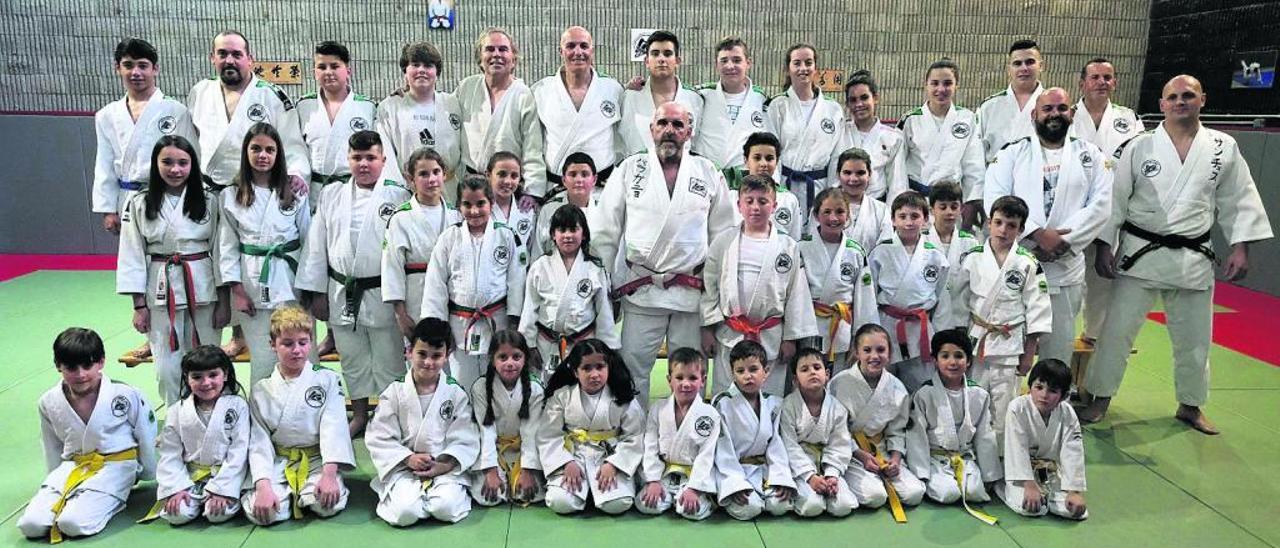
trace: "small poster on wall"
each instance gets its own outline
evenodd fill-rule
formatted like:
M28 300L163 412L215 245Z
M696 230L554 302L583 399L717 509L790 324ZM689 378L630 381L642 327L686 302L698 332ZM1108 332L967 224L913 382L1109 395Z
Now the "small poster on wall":
M1235 56L1235 62L1231 85L1232 89L1270 89L1274 85L1277 51L1272 51L1238 52Z
M643 62L646 56L646 43L650 35L657 31L657 29L646 29L632 28L630 31L630 38L629 42L630 52L630 59L634 62Z
M431 30L452 30L455 26L455 22L456 8L454 0L429 0L428 13L428 25Z

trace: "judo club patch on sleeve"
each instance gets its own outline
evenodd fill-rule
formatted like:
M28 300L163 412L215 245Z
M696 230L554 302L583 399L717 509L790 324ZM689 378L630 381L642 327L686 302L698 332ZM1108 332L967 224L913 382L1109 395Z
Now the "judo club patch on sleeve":
M1009 271L1005 277L1005 285L1010 289L1017 291L1021 290L1023 288L1025 281L1025 276L1022 272L1016 271Z
M239 413L234 409L228 409L224 416L224 424L223 426L224 430L232 430L239 421Z
M581 279L577 285L576 290L576 294L581 298L587 299L591 295L592 291L592 285L590 280L585 279Z
M304 399L308 406L318 409L324 405L327 395L325 389L322 387L317 385L311 387L306 390Z
M939 268L935 265L928 265L923 271L923 276L926 281L931 283L935 282L938 278L939 274Z
M780 253L775 262L775 271L781 274L789 272L792 268L793 260L788 253Z
M452 400L446 400L441 404L439 412L440 418L445 421L451 421L454 417L454 405Z
M970 125L966 122L956 122L951 129L951 133L954 138L963 140L968 138L970 136L972 129Z
M697 434L703 437L709 437L711 433L714 423L713 418L706 416L704 416L697 419L695 423L695 430Z
M111 408L112 415L118 418L123 418L128 414L131 408L131 402L126 396L118 395L112 399Z
M493 258L496 263L501 266L505 266L509 263L510 253L506 245L501 245L494 248Z

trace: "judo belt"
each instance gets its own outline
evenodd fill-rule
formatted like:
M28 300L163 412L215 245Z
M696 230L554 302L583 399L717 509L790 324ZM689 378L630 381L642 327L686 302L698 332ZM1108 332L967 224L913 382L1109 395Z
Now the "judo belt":
M774 316L768 317L760 321L754 321L744 315L735 315L726 319L725 324L728 327L744 335L745 339L750 341L760 343L762 332L782 324L782 316Z
M117 182L119 189L129 191L142 191L147 182L139 181L127 181L119 178Z
M1146 245L1140 248L1134 253L1123 258L1119 265L1119 270L1129 270L1142 257L1148 253L1162 247L1173 249L1190 249L1203 255L1212 263L1216 263L1216 256L1212 249L1205 245L1211 240L1209 231L1195 238L1176 235L1163 235L1148 231L1126 221L1121 225L1121 230L1148 241Z
M551 195L556 187L563 188L563 183L562 176L554 173L549 170L546 173L546 178L549 184L547 196ZM596 175L597 182L595 186L603 187L615 167L611 165L598 171Z
M704 287L703 281L699 276L703 269L703 265L699 264L693 270L692 274L672 273L655 273L651 275L637 278L611 291L610 298L615 301L635 293L640 289L649 285L653 285L663 289L674 286L684 286L701 291ZM636 265L627 260L627 266L634 269Z
M815 473L821 475L822 458L825 447L825 444L812 443L808 442L800 442L801 447L814 463L815 467Z
M506 473L509 490L509 500L514 502L517 493L516 486L522 472L522 456L518 455L513 461L507 461L504 457L505 453L512 451L521 452L521 438L517 435L510 436L498 436L496 442L497 459L499 467Z
M468 320L463 333L463 341L470 341L470 336L476 324L482 320L486 322L492 332L496 332L496 325L492 316L506 307L507 300L505 296L500 299L481 308L473 308L462 306L450 300L448 306L449 313L464 319Z
M333 183L345 183L350 180L352 174L339 174L325 175L316 173L312 173L310 177L310 182L318 184L323 187Z
M906 309L890 305L879 305L880 311L897 320L895 331L903 360L909 359L907 340L907 323L914 321L920 324L918 345L919 355L922 363L932 363L933 359L930 349L930 341L928 332L929 320L928 311L921 308Z
M908 183L909 189L920 193L927 198L931 191L931 185L926 185L914 179L908 178Z
M319 445L300 447L284 447L276 445L275 450L277 456L284 456L287 460L284 470L286 480L289 485L293 519L302 519L302 512L299 502L301 491L310 473L310 459L320 457L320 450Z
M204 465L192 462L187 464L188 472L191 481L195 484L205 481L219 472L220 466L216 465ZM140 524L149 522L159 518L161 512L165 506L168 498L158 500L151 508L147 514L136 522Z
M883 438L883 432L870 436L860 431L854 431L853 436L858 448L872 455L878 465L882 468L887 466L887 462L879 450L879 445ZM892 516L897 523L906 523L907 521L904 508L895 487L889 479L881 477L885 488Z
M269 281L270 270L273 258L282 258L296 275L298 267L298 261L287 253L301 249L301 241L296 239L288 242L272 244L268 246L241 243L239 247L240 252L246 255L267 257L262 266L259 278L259 283L265 286Z
M812 303L816 317L829 318L829 326L827 340L828 349L827 358L828 363L834 362L835 353L834 340L842 321L852 325L852 309L850 303L839 301L829 305L813 299Z
M381 284L381 276L375 276L358 278L342 274L329 265L328 274L333 281L342 284L344 290L345 302L344 316L348 310L353 319L352 330L356 330L358 323L358 314L361 307L363 294L366 290L379 288Z
M806 204L811 208L813 203L815 194L815 186L818 180L824 179L827 175L827 170L823 169L818 169L806 171L798 171L783 165L782 168L782 174L788 190L792 190L793 185L797 183L803 183L805 186Z
M422 262L420 263L404 263L404 271L406 275L411 274L421 273L425 273L427 269L427 262Z
M972 516L989 525L995 525L999 519L975 508L970 507L967 501L967 492L964 479L964 460L962 454L957 451L950 451L938 449L931 450L931 455L943 457L948 459L953 471L956 482L961 494L962 503L966 511Z
M57 520L65 506L68 498L75 489L102 470L106 462L119 462L136 461L138 457L138 448L131 448L126 450L113 453L102 454L97 452L73 455L72 460L76 466L70 471L64 484L60 498L52 506L53 517L49 540L52 545L63 541L63 536L57 524Z
M558 352L560 360L564 360L567 354L569 347L581 341L591 337L595 333L594 324L587 327L575 333L566 335L560 333L552 329L548 326L540 322L536 322L537 329L540 336L549 341L558 343Z
M692 464L683 464L671 462L667 462L664 457L663 461L664 461L666 465L662 475L664 478L673 474L681 474L686 481L692 476Z
M161 271L165 282L165 297L170 329L169 340L170 351L175 351L179 350L179 342L175 323L177 318L177 306L172 286L169 282L169 268L175 266L181 267L183 276L187 315L190 322L188 329L192 337L193 347L200 345L199 334L195 324L195 313L196 299L193 276L189 262L210 258L209 252L198 252L200 253L164 255L154 254L150 256L152 262L164 263Z
M583 429L573 429L567 431L564 435L564 449L571 452L575 450L576 446L586 443L601 445L616 438L617 432L613 430L590 431Z
M1058 462L1046 459L1032 458L1031 465L1036 477L1036 481L1042 486L1048 485L1052 475L1056 475L1058 471Z
M744 457L739 459L739 464L744 465L767 466L766 455L761 454L752 456ZM764 470L762 474L762 490L767 490L770 486L768 476L768 471Z
M977 357L980 361L985 358L985 345L989 336L995 336L1009 338L1013 329L1025 323L1021 321L1003 324L994 324L987 321L982 318L975 313L971 313L971 321L976 325L982 327L985 331L979 340L977 346Z

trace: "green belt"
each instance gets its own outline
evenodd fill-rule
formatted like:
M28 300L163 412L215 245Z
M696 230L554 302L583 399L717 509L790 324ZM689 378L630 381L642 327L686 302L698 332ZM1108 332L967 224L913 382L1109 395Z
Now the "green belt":
M337 271L330 266L328 270L329 277L334 281L343 285L345 292L345 304L347 309L351 311L351 316L356 319L362 302L363 294L365 290L381 287L381 276L376 276L360 278L345 275ZM353 330L359 322L353 322Z
M326 186L333 183L345 183L351 178L351 174L339 174L327 175L315 173L312 173L310 177L310 182Z
M268 284L272 257L284 259L295 275L298 268L297 260L287 254L287 253L301 249L301 241L296 239L285 243L279 243L265 246L241 243L239 247L240 252L247 255L269 257L264 262L258 279L261 284Z

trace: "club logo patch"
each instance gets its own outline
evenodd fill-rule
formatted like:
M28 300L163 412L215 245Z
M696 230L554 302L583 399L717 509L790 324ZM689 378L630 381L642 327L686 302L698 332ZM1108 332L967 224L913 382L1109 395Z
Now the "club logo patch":
M925 268L923 272L923 276L926 281L931 283L936 282L939 276L939 268L935 265L930 265Z
M350 120L349 126L352 131L355 132L361 131L369 129L369 122L365 119L361 117L355 117Z
M379 216L384 222L389 221L390 217L394 214L397 208L395 204L387 202L382 204L379 208Z
M523 236L528 234L531 228L531 222L527 219L521 219L516 226L516 231Z
M689 191L694 194L696 194L701 197L706 198L707 194L707 185L704 180L697 178L690 178L689 183Z
M762 129L764 126L765 121L763 113L759 111L756 111L751 114L750 122L754 127Z
M112 399L111 408L112 415L118 418L123 418L128 414L131 408L131 403L129 399L121 394Z
M1018 271L1009 271L1006 275L1004 280L1005 284L1008 288L1019 292L1022 289L1025 282L1025 275Z
M177 124L175 118L172 116L166 116L157 121L157 130L164 135L171 135L176 129Z
M612 118L616 116L617 110L617 106L614 102L610 101L603 101L600 106L601 113L607 118Z
M834 134L835 130L835 125L833 120L829 118L825 118L821 121L820 126L823 132L827 134Z
M451 421L454 417L454 405L452 400L446 400L441 404L439 412L440 418L445 421Z
M228 409L224 416L224 424L223 426L224 430L232 430L239 421L239 415L237 411L233 409Z
M968 138L971 134L972 130L971 126L966 122L956 122L951 129L951 133L954 138L963 140Z
M849 262L842 262L840 265L839 276L842 281L846 283L852 283L855 278L855 274L854 265Z
M584 279L579 281L576 288L576 294L581 298L587 298L591 295L592 291L592 285L590 280Z
M261 122L266 120L267 116L267 111L265 106L261 104L256 103L250 106L249 106L246 112L248 118L255 122Z
M295 199L286 206L281 206L278 208L281 214L285 216L291 216L295 215L298 209L297 206L298 202L296 194Z
M1091 155L1087 151L1081 153L1080 158L1080 162L1083 168L1090 168L1094 166L1094 161Z
M501 266L505 266L509 263L510 253L506 245L500 245L494 249L493 258L496 263Z
M1162 166L1157 160L1152 159L1144 162L1141 166L1141 171L1144 177L1151 178L1156 176L1161 172Z
M779 254L775 263L775 271L779 273L786 273L791 270L793 261L789 254L785 253Z
M792 219L792 213L787 209L778 209L775 214L775 219L778 224L785 225L789 225Z
M460 117L456 114L449 114L449 122L454 131L457 131L461 129L461 122Z
M1130 123L1128 120L1121 118L1116 118L1113 122L1113 128L1119 133L1125 134L1129 133L1132 128Z
M709 437L712 431L714 424L712 417L704 416L697 419L695 423L695 432L702 437Z
M320 386L316 385L307 389L304 396L304 400L308 406L313 408L318 409L324 405L327 397L325 389Z

